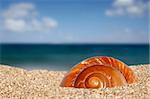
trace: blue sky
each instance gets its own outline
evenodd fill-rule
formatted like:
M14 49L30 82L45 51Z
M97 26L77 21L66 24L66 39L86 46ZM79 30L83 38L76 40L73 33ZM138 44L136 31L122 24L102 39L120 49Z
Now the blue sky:
M23 0L1 0L0 13L1 11L0 18L0 43L53 43L57 44L68 43L149 43L148 18L148 0Z

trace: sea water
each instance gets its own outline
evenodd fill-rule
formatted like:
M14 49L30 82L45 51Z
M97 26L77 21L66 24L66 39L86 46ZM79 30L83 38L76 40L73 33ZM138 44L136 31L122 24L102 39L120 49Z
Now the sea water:
M129 65L146 64L150 63L149 62L149 45L147 44L140 44L142 45L134 44L123 44L125 45L113 44L0 44L0 64L4 64L13 66L20 67L27 69L39 69L58 70L68 70L73 66L78 63L87 58L95 56L110 56L118 59L124 62Z

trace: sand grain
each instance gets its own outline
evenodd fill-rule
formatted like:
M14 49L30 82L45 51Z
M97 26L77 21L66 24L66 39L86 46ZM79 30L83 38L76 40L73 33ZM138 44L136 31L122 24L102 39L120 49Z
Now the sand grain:
M0 98L28 99L32 98L37 99L35 98L45 99L72 99L76 98L77 99L101 99L99 98L110 99L114 98L121 99L148 99L150 96L150 75L149 73L150 69L150 65L145 65L131 66L131 67L135 72L137 75L139 79L138 83L128 85L120 87L115 88L97 89L87 89L67 88L63 88L59 86L61 81L65 75L66 71L57 71L39 70L35 70L29 71L22 69L8 66L4 65L0 65Z

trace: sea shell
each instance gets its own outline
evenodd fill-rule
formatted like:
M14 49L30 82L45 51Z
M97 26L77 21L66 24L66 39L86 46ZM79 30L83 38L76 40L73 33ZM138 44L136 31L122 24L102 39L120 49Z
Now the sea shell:
M111 57L101 56L96 56L98 57L93 57L83 61L72 68L67 74L62 81L61 84L62 87L67 87L84 88L101 88L112 87L121 86L127 84L133 83L137 81L137 77L131 69L124 63L116 59Z

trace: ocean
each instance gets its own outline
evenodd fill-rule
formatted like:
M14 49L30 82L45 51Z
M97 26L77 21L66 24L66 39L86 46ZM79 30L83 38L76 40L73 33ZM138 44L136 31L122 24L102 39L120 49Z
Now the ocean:
M32 44L0 44L0 64L4 64L14 66L23 68L28 69L39 69L58 70L68 70L74 66L76 64L87 58L95 56L110 56L118 59L124 62L129 65L146 64L150 63L149 62L149 45L143 44L144 45L130 44L132 45L126 44L122 45L116 44L117 45L109 44L59 44Z

